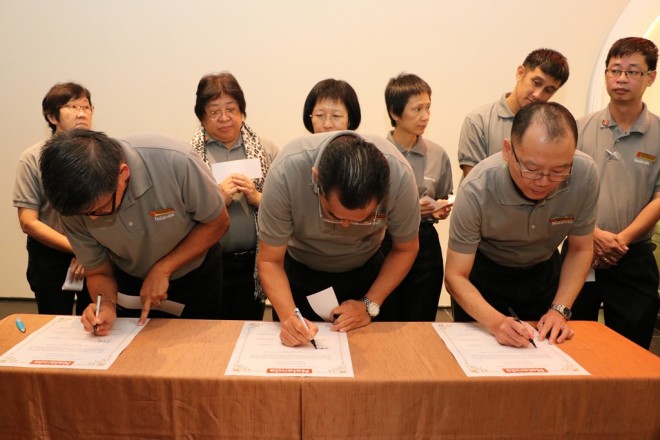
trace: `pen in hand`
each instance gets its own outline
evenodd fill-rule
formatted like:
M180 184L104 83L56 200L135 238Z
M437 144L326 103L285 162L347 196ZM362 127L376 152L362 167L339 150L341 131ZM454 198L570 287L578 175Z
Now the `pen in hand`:
M511 316L517 322L522 324L522 322L514 311L510 306L508 309L508 310ZM528 340L536 349L537 347L533 339L532 338L528 338Z
M309 331L309 328L306 323L303 317L298 308L295 308L294 312L305 328L305 329ZM317 348L317 346L315 340L312 338L310 341L316 350Z
M100 293L97 297L96 309L95 314L95 319L97 323L98 321L98 317L100 309L102 296ZM96 334L98 326L98 325L96 322L93 327L93 331L95 335Z

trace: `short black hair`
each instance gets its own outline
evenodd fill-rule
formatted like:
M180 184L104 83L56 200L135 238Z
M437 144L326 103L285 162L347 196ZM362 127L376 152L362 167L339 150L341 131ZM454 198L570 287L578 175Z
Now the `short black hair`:
M365 207L375 198L378 204L385 198L389 190L390 176L389 165L383 153L373 144L357 136L342 135L333 139L322 152L318 167L319 190L326 194L332 191L336 191L341 204L348 209L359 209Z
M392 126L396 128L396 122L391 113L399 117L401 116L410 97L425 93L431 97L431 88L428 83L416 75L402 73L396 77L389 80L385 90L385 99L387 112Z
M98 200L116 190L120 165L125 162L124 156L120 143L101 132L83 129L72 129L54 136L46 142L41 151L40 164L43 185L47 199L53 208L62 216L78 215L92 208Z
M229 96L238 102L239 109L244 118L246 117L246 103L243 91L235 77L229 72L224 71L219 73L213 73L203 76L199 81L196 93L196 101L194 111L200 122L202 122L205 115L205 109L208 103L224 94Z
M511 131L511 140L516 143L520 143L527 129L534 124L542 125L545 129L550 140L552 140L571 134L575 146L578 136L578 131L575 119L568 109L556 102L544 102L536 101L521 108L515 115Z
M523 62L523 65L526 69L533 70L538 67L546 74L560 80L560 87L563 86L569 77L569 67L566 57L557 51L546 48L540 48L529 53Z
M60 108L72 100L86 97L92 106L91 94L89 90L79 84L70 82L58 83L51 87L45 96L42 101L42 113L52 132L55 133L57 127L49 120L48 116L52 116L57 121L59 121L60 115Z
M627 37L618 40L613 44L609 51L605 61L606 69L609 65L609 62L612 57L618 58L636 53L641 53L645 58L649 71L655 71L657 66L658 56L658 47L650 40L639 37Z
M306 128L310 133L314 133L311 115L314 108L319 100L327 99L333 101L339 101L346 107L348 114L348 130L355 130L359 127L361 120L361 112L358 98L355 91L350 84L342 80L326 79L317 83L310 91L305 101L303 111L303 122Z

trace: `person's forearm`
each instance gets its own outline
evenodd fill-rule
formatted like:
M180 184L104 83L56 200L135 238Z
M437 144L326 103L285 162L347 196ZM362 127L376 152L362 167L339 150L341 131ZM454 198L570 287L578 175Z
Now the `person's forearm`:
M366 294L369 299L381 305L394 289L398 286L408 273L414 262L419 248L417 236L415 239L405 243L393 243L392 248L385 259L378 275L374 282Z
M224 211L214 220L208 224L198 223L174 249L158 261L149 272L158 272L168 277L174 272L200 256L221 239L226 232L229 226L229 222L226 210L222 210Z
M448 273L445 279L445 287L450 295L461 307L468 315L488 328L491 333L494 333L496 328L503 317L503 315L494 308L486 301L478 290L469 280L466 276L450 274Z
M107 259L102 266L91 270L86 268L87 283L88 291L93 302L98 295L103 295L104 298L108 298L116 304L118 288L115 280L110 262Z
M18 215L20 226L24 233L47 246L65 252L73 254L73 250L66 236L58 232L51 227L39 220L38 215L38 211L26 208L18 208Z
M576 298L583 286L591 266L593 252L592 248L573 249L569 244L568 250L565 255L561 270L559 283L557 292L553 301L554 304L560 304L570 308L573 304Z
M291 290L287 275L282 264L275 262L258 262L258 272L263 290L275 310L281 321L285 320L287 316L291 315L296 307Z
M624 242L627 245L635 242L646 233L655 226L655 225L660 219L660 197L657 197L643 208L637 216L627 227L617 234Z

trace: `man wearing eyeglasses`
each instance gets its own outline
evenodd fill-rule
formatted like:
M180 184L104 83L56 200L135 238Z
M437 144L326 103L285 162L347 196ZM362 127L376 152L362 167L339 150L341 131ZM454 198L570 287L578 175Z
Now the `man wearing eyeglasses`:
M19 221L22 229L27 235L28 266L26 274L30 287L35 295L39 314L70 315L74 309L74 301L76 314L80 315L91 301L84 281L81 291L63 290L64 280L79 281L84 279L84 269L75 256L69 241L66 237L58 215L47 202L42 183L39 162L42 147L46 141L40 141L22 153L17 167L13 199L13 206L17 208ZM70 82L54 84L42 100L42 113L54 136L74 128L91 129L94 108L91 102L91 94L89 90L78 84Z
M309 321L333 320L335 331L347 331L370 324L371 319L390 320L395 318L395 310L388 306L387 297L407 274L417 254L420 211L417 190L412 170L406 160L392 144L380 137L364 137L352 131L337 131L298 138L285 146L272 164L265 182L259 213L260 245L257 261L261 283L282 325L280 340L287 346L307 344L319 328L312 322L308 323L309 331L294 312L297 307ZM306 297L330 287L334 289L339 305L326 317L316 315ZM379 249L386 229L391 233L393 241L391 252L385 258Z
M579 132L578 148L594 158L599 167L601 187L598 203L598 216L594 236L593 274L586 283L574 306L575 319L597 320L601 302L603 306L605 324L644 348L649 349L659 308L658 287L659 280L658 269L653 253L655 246L651 241L654 226L660 219L660 118L650 112L643 100L644 91L654 83L658 56L657 46L649 39L630 37L615 41L606 58L605 82L610 101L606 108L578 120Z
M503 150L479 163L460 184L451 218L445 278L446 288L455 301L454 321L480 321L500 344L518 347L529 347L534 337L533 328L516 320L517 314L522 320L538 321L538 340L548 339L552 343L560 343L573 336L573 331L568 324L570 309L583 284L590 266L598 189L598 178L595 162L585 154L576 151L577 129L575 121L569 111L559 104L537 102L524 107L515 115L510 138L503 141ZM565 238L571 246L562 263L557 248Z
M569 68L566 58L560 53L554 50L541 48L530 52L516 71L516 84L511 92L504 95L496 102L480 107L466 116L461 129L458 148L458 161L465 177L476 164L487 157L502 150L502 143L505 138L509 138L513 119L516 113L523 107L532 102L546 102L564 85L569 76Z
M44 145L40 166L45 193L51 205L61 216L65 231L86 272L90 294L95 301L100 297L98 315L96 304L90 304L85 310L81 319L85 329L98 335L107 335L117 317L139 316L138 324L143 324L148 316L169 317L175 315L152 309L168 299L183 305L182 318L205 319L219 318L222 295L222 255L218 242L230 225L227 212L214 178L197 153L185 143L157 134L131 135L118 142L99 132L77 129L58 135ZM118 292L131 296L139 296L142 304L137 310L118 299Z

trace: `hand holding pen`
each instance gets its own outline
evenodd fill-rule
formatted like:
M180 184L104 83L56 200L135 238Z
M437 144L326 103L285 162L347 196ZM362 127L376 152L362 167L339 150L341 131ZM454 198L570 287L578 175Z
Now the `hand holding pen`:
M525 330L527 330L527 326L522 322L514 311L510 306L508 310L512 318L517 322L521 324L525 327ZM533 348L537 348L537 347L532 337L529 336L529 333L528 336L528 341L535 347ZM526 336L522 334L521 334L521 336Z
M295 308L294 312L297 317L309 333L310 330L306 322L298 308ZM316 350L317 346L315 341L313 337L309 342L313 345Z

